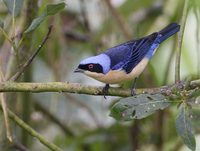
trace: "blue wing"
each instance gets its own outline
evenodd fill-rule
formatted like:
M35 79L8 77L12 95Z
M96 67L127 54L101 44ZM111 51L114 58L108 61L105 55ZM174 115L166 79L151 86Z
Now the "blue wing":
M108 55L111 59L111 69L114 70L124 69L127 73L130 73L135 66L143 59L148 52L150 48L154 42L158 34L159 33L153 33L153 34L137 40L133 40L129 42L125 43L109 49L105 52L104 53Z
M111 64L110 68L113 70L118 70L122 69L126 71L126 73L130 73L135 66L146 56L149 60L151 58L153 54L155 49L159 46L159 44L180 30L180 25L179 25L175 23L171 23L160 31L152 34L143 38L137 40L133 40L128 42L109 49L103 53L107 54L110 58L111 60Z
M127 72L125 73L130 73L135 66L147 55L148 55L148 54L152 56L154 52L155 48L159 46L158 33L154 33L150 35L139 40L137 45L132 50L132 54L129 59L128 62L127 61L125 65L124 63L123 69Z

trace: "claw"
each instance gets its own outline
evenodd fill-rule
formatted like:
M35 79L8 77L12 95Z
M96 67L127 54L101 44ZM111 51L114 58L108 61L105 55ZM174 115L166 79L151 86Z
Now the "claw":
M102 92L104 96L104 99L106 99L106 95L108 94L108 90L110 86L108 85L110 84L106 84L105 87L104 86Z
M131 88L131 96L137 95L136 94L135 89L137 81L137 76L134 80L133 84Z
M136 95L135 88L131 89L131 96L132 96Z

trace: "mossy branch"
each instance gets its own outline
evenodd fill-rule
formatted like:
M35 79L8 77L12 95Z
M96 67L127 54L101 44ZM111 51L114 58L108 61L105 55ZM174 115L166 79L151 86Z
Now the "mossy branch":
M86 85L82 85L77 83L61 82L56 82L38 83L34 83L22 82L18 83L14 82L0 82L0 92L30 92L34 93L49 92L60 92L76 93L80 94L97 95L104 95L102 91L103 87L90 86ZM187 87L189 89L188 90L196 88L200 86L200 79L192 81L190 81L188 85L184 82L180 82L176 84L165 86L154 88L150 88L138 89L136 90L136 94L145 93L161 93L169 96L173 93L174 89L177 91L181 91ZM110 96L114 96L127 97L131 95L130 89L116 88L110 88L107 95Z

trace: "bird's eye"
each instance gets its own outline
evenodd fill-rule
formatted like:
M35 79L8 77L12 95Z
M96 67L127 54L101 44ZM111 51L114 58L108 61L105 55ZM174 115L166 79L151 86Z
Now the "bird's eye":
M90 70L93 69L94 65L93 64L89 64L88 67Z

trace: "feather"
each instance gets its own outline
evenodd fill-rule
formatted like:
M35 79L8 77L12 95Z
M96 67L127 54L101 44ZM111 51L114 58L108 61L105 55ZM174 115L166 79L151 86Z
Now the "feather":
M137 40L133 40L123 44L117 46L109 49L107 51L103 52L110 57L111 63L111 67L109 67L113 70L118 70L122 69L126 71L128 73L130 73L133 68L143 59L149 50L152 44L156 38L157 37L157 33L153 33L153 34Z
M160 31L158 33L161 35L160 40L160 44L162 42L171 36L176 33L180 30L180 25L179 25L176 23L172 23L170 24Z
M156 39L158 34L156 33L154 33L150 35L139 40L138 43L139 43L135 49L132 49L132 54L129 60L123 67L123 69L127 72L125 73L130 73L135 66L144 58L149 51L152 45Z
M155 52L156 49L160 44L162 42L180 30L180 25L179 25L175 23L172 23L170 24L160 31L139 39L130 41L111 48L103 53L109 56L111 61L110 68L112 70L124 70L127 72L125 73L130 73L137 64L145 57L148 59L152 59L151 58Z

